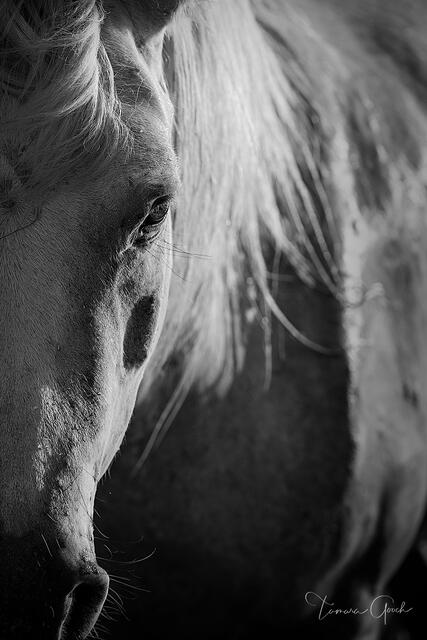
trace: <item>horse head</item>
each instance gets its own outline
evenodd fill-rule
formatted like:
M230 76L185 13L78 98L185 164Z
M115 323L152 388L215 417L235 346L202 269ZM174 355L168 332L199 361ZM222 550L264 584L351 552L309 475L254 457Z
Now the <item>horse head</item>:
M162 38L176 2L111 2L102 7L96 1L69 2L54 0L48 2L3 3L1 22L2 57L0 81L2 85L0 144L0 348L2 371L0 389L0 636L9 640L41 637L45 640L86 637L98 617L108 590L108 576L95 559L92 517L96 486L118 449L126 429L145 368L159 336L167 302L170 266L170 207L178 187L176 161L172 143L172 109L162 78Z

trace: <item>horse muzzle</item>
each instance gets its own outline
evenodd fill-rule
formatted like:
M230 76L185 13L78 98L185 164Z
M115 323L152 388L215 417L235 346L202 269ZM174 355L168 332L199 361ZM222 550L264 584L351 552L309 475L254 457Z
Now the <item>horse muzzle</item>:
M42 545L38 544L42 534L33 534L17 539L0 539L0 639L5 640L33 640L39 638L46 640L84 640L92 630L102 609L108 591L109 579L107 573L97 564L93 555L62 546L57 538L42 538Z

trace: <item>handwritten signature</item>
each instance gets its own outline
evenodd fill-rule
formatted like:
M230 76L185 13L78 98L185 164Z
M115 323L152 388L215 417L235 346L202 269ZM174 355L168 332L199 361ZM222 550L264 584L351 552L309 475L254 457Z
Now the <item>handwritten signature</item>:
M384 625L387 625L388 616L392 614L406 614L413 611L413 607L408 607L404 601L399 606L395 605L394 599L388 595L377 595L366 609L360 609L356 607L342 608L336 608L334 602L328 602L327 596L321 596L314 592L310 591L305 594L305 600L307 604L313 607L319 608L318 616L318 620L325 620L328 616L349 615L369 615L373 618L378 619L382 619Z

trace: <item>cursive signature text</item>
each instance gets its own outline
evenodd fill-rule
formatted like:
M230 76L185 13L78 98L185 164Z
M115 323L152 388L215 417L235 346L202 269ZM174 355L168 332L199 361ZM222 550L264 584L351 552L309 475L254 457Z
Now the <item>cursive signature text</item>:
M310 591L305 594L306 603L311 606L319 609L318 614L318 620L324 620L329 617L343 615L355 616L362 615L369 615L373 618L381 620L385 626L388 620L388 616L392 614L406 614L414 610L412 607L408 607L404 601L398 606L395 603L393 598L388 595L379 595L374 598L368 607L364 609L360 609L356 607L340 608L335 607L335 603L327 600L328 596L321 596L314 592Z

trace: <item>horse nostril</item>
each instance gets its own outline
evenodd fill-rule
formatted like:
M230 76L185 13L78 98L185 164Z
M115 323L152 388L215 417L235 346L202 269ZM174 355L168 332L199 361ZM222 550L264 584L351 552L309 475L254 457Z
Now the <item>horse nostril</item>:
M85 575L82 580L70 593L71 602L61 632L61 640L84 640L92 630L98 618L101 611L108 592L109 580L107 573L99 567L97 567L97 572Z

